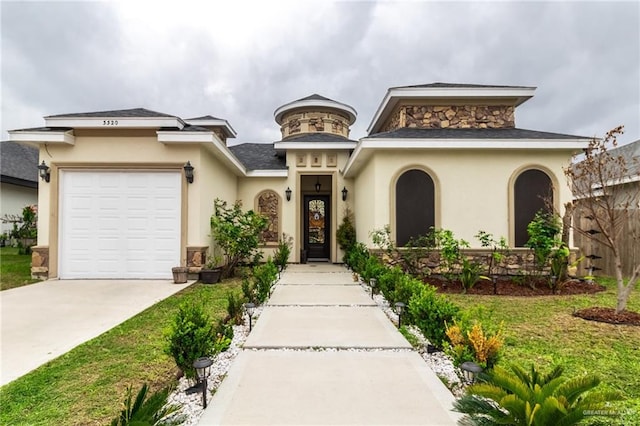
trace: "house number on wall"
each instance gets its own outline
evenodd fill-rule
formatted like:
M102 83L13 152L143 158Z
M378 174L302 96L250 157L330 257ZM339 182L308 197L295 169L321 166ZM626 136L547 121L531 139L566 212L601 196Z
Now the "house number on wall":
M118 120L103 120L103 126L117 126L118 124Z

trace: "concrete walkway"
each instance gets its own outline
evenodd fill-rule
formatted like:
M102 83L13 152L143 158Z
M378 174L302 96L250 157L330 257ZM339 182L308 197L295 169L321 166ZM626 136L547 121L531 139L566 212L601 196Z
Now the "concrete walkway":
M174 284L169 280L48 280L39 283L0 292L0 333L1 338L0 385L4 385L81 344L107 331L131 317L193 283L181 284Z
M235 360L226 378L211 400L200 421L200 425L455 425L459 415L450 411L454 400L451 394L380 309L373 303L365 290L352 280L351 274L342 267L324 264L291 265L283 276L245 343L244 349Z

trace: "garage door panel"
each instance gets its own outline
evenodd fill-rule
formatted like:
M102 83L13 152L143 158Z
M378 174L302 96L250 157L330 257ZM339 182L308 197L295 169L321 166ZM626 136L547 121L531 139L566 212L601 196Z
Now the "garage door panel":
M60 224L60 278L171 278L171 267L180 263L181 186L181 177L180 173L148 172L95 172L63 171L61 179Z

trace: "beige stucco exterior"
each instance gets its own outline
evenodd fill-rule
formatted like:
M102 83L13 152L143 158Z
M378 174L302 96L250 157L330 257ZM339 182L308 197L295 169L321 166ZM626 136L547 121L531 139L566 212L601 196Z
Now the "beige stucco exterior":
M573 198L562 173L573 154L588 143L589 139L516 129L514 119L516 107L531 97L535 88L511 86L450 86L438 84L390 89L376 112L369 128L372 134L358 141L347 139L357 112L351 107L316 94L281 106L273 115L284 137L270 150L259 150L273 157L262 168L254 150L249 157L257 170L248 169L219 136L234 137L236 132L222 120L207 116L194 121L193 127L187 127L181 119L140 109L125 111L120 120L98 114L47 117L47 126L61 125L57 135L47 136L37 129L32 132L15 131L22 141L40 144L40 161L45 161L51 168L51 182L40 184L38 256L48 258L49 268L37 265L51 277L57 276L60 184L60 172L66 170L169 171L181 173L181 265L200 267L214 244L209 228L216 197L230 203L241 201L244 208L257 210L260 195L270 191L263 199L271 213L277 210L278 236L284 233L294 239L290 262L300 262L305 245L305 219L304 200L306 195L329 196L329 262L341 262L343 256L336 239L336 231L348 209L354 213L357 240L374 249L370 233L389 225L394 240L396 229L396 182L405 171L417 169L427 173L434 181L435 227L452 230L456 237L468 241L472 248L480 248L474 236L482 229L498 238L504 236L514 247L514 183L519 174L530 169L539 169L550 177L554 190L554 209L562 215L564 204ZM515 137L491 139L486 133L451 137L452 133L423 133L419 136L406 136L403 130L436 131L494 131L503 126ZM194 168L194 181L187 184L183 169L188 160ZM274 241L261 246L265 258L274 254ZM348 191L344 201L343 187Z
M533 153L528 150L470 150L431 150L395 152L386 150L373 154L356 179L356 191L358 195L355 208L358 213L356 224L358 239L373 247L369 234L371 230L380 229L389 224L394 238L395 224L395 185L399 176L407 170L418 169L428 173L434 181L435 191L435 227L453 230L456 237L467 241L474 247L479 247L479 243L474 237L481 229L497 237L505 236L512 245L513 239L513 185L516 177L522 172L529 169L538 169L547 173L554 185L556 210L562 213L564 203L570 201L572 196L564 180L563 167L567 167L571 153L566 151L538 152Z

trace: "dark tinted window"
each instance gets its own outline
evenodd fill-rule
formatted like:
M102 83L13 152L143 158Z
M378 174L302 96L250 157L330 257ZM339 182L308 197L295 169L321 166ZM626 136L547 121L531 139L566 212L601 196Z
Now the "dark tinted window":
M529 238L527 231L527 226L533 219L536 213L541 209L546 209L544 198L553 196L551 181L547 174L539 170L527 170L519 175L515 182L514 191L514 205L515 247L524 247Z
M396 184L396 228L397 238L396 245L403 246L408 242L410 238L426 234L430 227L435 226L435 208L434 183L431 177L425 172L418 170L409 170L401 175Z

